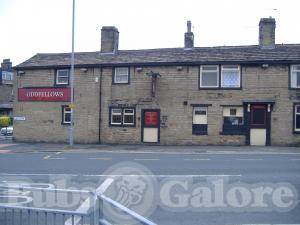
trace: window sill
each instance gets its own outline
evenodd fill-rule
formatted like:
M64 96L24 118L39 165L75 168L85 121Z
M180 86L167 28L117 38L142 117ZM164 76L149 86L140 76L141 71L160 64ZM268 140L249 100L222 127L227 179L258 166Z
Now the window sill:
M54 87L65 87L69 86L69 84L54 84Z
M61 123L61 125L66 126L70 126L72 124L68 123ZM74 124L73 123L73 125L74 125Z
M117 124L109 124L109 127L113 127L124 128L122 127L126 128L135 127L137 126L135 124L131 125L125 125L119 124L121 125Z
M200 136L204 135L208 135L208 133L206 132L200 132L202 133L198 132L200 133L192 133L192 135Z
M239 87L222 87L219 89L226 90L240 90L243 88Z
M242 87L237 87L235 88L231 87L225 88L227 87L211 87L213 88L205 87L199 87L199 90L242 90Z
M112 85L129 85L130 83L129 82L125 83L117 83L113 82Z
M199 87L199 90L218 90L221 88L217 87Z

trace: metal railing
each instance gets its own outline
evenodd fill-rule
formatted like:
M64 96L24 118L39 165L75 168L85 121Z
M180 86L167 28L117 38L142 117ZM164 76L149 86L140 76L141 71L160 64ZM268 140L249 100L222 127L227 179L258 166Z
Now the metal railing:
M91 195L76 210L70 210L54 209L25 206L2 204L0 204L0 224L7 225L43 225L41 224L50 225L99 225L113 225L105 218L104 211L104 203L109 205L117 209L121 212L127 215L140 224L145 225L157 225L133 211L110 198L104 195L104 193L114 180L111 178L107 178L96 191L74 190L31 187L22 185L0 185L0 188L12 189L22 191L38 191L75 193Z

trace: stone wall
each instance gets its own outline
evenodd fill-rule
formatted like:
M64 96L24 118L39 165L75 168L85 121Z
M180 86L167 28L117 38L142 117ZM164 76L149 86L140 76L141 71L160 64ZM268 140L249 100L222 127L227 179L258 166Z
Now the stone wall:
M13 88L12 85L0 84L0 104L3 103L12 103L13 99L13 91L12 93Z
M14 138L16 141L43 142L68 142L68 125L62 125L62 106L69 104L65 102L38 102L34 101L30 102L19 102L16 97L14 108L14 116L23 116L27 119L24 121L15 121L14 126ZM75 142L84 143L95 143L99 142L99 95L100 85L99 83L100 69L89 69L86 73L76 68L74 84L75 82L74 97L75 101L74 118L74 138ZM53 68L48 70L27 70L25 74L21 76L15 76L15 93L17 93L17 88L26 87L54 87L54 81L55 71ZM97 77L99 81L95 81Z
M112 81L112 68L104 69L103 74L103 93L101 139L103 143L141 143L141 109L155 108L161 110L161 118L166 119L165 126L162 126L160 132L160 144L218 144L241 145L245 144L245 136L241 135L221 135L223 120L223 105L238 105L242 106L244 100L274 100L275 102L272 113L271 126L271 145L280 145L300 143L300 135L293 134L292 129L293 111L293 102L300 102L299 93L288 88L288 72L289 70L287 65L277 65L264 69L259 66L242 66L242 90L199 90L199 66L184 66L182 70L177 70L177 66L163 67L144 67L141 72L137 72L134 67L130 67L130 72L131 80L129 85L111 85ZM126 105L136 107L136 127L109 127L109 106ZM212 104L208 108L208 135L192 135L192 120L193 108L190 104ZM162 74L157 83L157 90L156 97L151 98L151 79L145 74L151 71ZM183 104L186 100L187 105Z
M288 76L289 69L288 65L270 65L267 69L260 66L242 66L242 88L238 90L226 90L222 89L208 90L199 90L199 66L183 66L181 71L175 66L143 67L139 73L134 66L130 67L130 83L120 85L112 84L113 67L102 68L102 74L100 68L89 68L87 72L83 72L79 69L75 69L75 101L76 107L74 112L75 124L75 142L84 143L98 143L100 138L101 143L134 144L141 144L141 109L160 109L160 113L163 124L160 129L160 144L174 144L207 145L211 144L238 145L245 145L245 135L221 135L223 122L223 105L243 105L243 100L262 100L269 99L275 101L272 112L271 125L271 145L288 145L300 143L300 134L293 134L293 102L300 102L300 91L289 89ZM62 102L18 102L16 97L14 108L15 116L26 116L26 121L16 121L14 125L14 139L21 141L68 142L68 125L61 125L62 116L61 106L67 104ZM26 70L25 76L16 76L15 94L18 87L29 87L54 86L55 69L48 70ZM110 127L109 122L109 107L119 105L132 106L136 108L136 127ZM208 135L192 135L192 128L193 108L191 104L211 104L208 108ZM151 78L145 75L151 71L156 72L161 75L157 82L157 89L155 98L151 96ZM98 119L101 110L101 123ZM102 89L100 94L100 86L102 82Z

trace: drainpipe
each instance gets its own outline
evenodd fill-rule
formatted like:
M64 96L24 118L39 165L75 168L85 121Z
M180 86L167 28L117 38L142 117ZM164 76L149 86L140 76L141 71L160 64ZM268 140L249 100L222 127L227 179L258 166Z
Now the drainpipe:
M101 135L102 119L101 117L102 113L102 75L103 71L102 67L98 68L100 69L99 74L100 78L99 91L99 124L98 122L99 126L99 142L101 145Z

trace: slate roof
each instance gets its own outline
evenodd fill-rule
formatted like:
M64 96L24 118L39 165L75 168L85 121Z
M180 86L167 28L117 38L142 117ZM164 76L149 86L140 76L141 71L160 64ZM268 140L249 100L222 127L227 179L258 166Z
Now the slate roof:
M300 44L282 44L277 46L273 49L261 49L258 45L244 46L233 46L211 47L196 47L192 49L176 48L151 49L139 50L120 50L115 54L101 54L99 51L95 52L81 52L75 53L75 66L103 66L126 65L162 65L197 64L234 63L300 63ZM70 66L71 53L54 53L46 54L37 54L14 68L16 69L45 68L54 68Z

